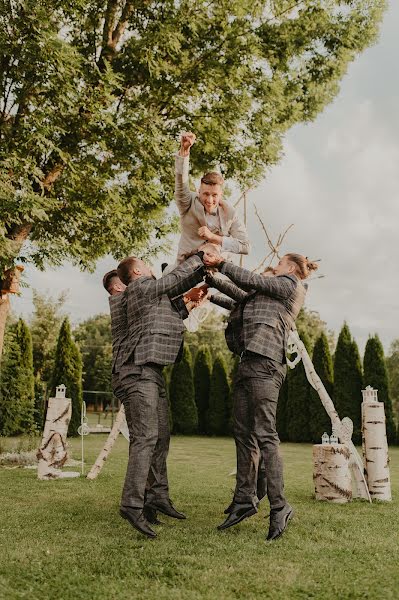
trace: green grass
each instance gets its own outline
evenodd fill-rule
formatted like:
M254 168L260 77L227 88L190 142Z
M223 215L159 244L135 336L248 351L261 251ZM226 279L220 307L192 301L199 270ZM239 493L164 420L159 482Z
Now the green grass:
M0 598L6 600L26 598L30 600L203 599L301 599L333 600L357 599L399 599L399 448L391 449L391 473L394 502L369 505L360 501L338 506L313 500L311 446L283 444L287 496L296 509L296 515L285 535L273 544L265 543L267 503L262 503L259 514L236 527L220 533L214 527L223 520L223 510L230 500L234 479L228 476L234 465L234 447L231 439L172 438L169 466L171 495L177 507L187 513L188 520L181 522L163 517L164 525L157 527L158 538L152 541L142 538L117 513L126 464L127 443L121 436L98 480L91 482L86 479L38 482L34 471L21 469L0 470ZM91 435L86 438L88 463L92 462L105 439L105 435ZM80 439L72 440L74 458L79 458Z

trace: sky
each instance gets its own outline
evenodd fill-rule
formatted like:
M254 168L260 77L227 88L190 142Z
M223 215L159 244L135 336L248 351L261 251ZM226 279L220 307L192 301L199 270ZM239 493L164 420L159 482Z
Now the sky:
M307 308L318 311L328 327L337 333L346 319L362 353L369 334L378 333L387 352L392 340L399 337L399 280L396 262L399 252L399 84L397 61L399 48L399 1L390 0L377 43L359 56L350 66L336 98L313 123L295 126L286 136L283 159L248 197L248 226L252 243L252 254L245 259L244 266L250 268L257 266L266 253L266 240L254 212L255 203L273 240L289 225L294 223L282 248L283 252L298 252L312 259L321 259L320 272L324 277L310 282L306 303ZM109 311L107 297L101 285L102 275L116 264L110 256L99 261L95 273L82 272L70 265L41 272L30 265L25 269L24 280L30 287L23 289L22 297L12 297L12 310L28 319L33 309L32 288L56 297L64 290L69 290L64 310L76 324L96 314ZM158 270L164 256L153 264Z

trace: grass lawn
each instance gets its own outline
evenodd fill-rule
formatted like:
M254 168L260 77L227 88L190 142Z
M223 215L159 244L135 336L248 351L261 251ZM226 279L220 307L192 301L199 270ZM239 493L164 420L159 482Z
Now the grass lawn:
M311 446L283 444L287 496L296 509L296 515L285 535L273 544L265 543L267 502L262 503L260 513L228 531L218 532L214 527L223 520L223 510L229 502L234 481L228 474L234 466L234 448L232 440L176 437L172 439L169 466L171 496L177 508L187 513L189 519L181 522L162 517L164 524L157 527L158 538L152 542L142 537L117 515L127 456L127 443L121 436L97 481L91 482L86 479L38 482L35 471L23 469L0 469L0 598L5 600L22 599L36 600L197 599L315 599L319 600L370 599L399 599L399 448L391 449L391 472L394 499L392 503L370 505L359 501L340 506L317 502L313 499ZM98 434L86 437L87 456L90 465L107 436ZM73 458L80 457L80 440L72 440Z

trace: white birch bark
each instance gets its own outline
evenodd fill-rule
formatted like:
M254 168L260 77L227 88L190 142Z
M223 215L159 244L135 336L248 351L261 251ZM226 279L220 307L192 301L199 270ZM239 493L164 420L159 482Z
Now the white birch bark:
M314 468L313 475L316 499L337 503L346 503L352 499L352 483L349 465L350 453L348 447L344 444L319 444L313 446L313 458Z
M74 472L62 471L61 468L68 459L67 446L67 433L72 411L71 399L65 397L61 395L54 398L49 398L44 430L41 445L37 452L38 464L38 479L43 480L74 477L79 476L79 473ZM65 387L62 392L65 394Z
M341 420L330 397L315 370L307 351L296 330L291 330L287 346L289 353L297 353L296 359L292 362L287 360L288 365L292 368L302 359L308 381L317 392L325 409L331 420L333 430L342 444L346 444L350 452L350 466L354 483L353 496L366 499L371 502L371 499L364 473L363 463L351 439L351 431L347 424L349 420L348 418Z
M362 404L362 434L365 472L371 497L377 500L388 501L392 501L390 478L388 448L386 432L385 414L383 402L370 402L364 401Z
M120 409L114 422L114 424L103 448L99 454L95 462L86 477L91 480L96 479L103 467L114 444L117 438L119 433L126 425L125 413L123 403Z

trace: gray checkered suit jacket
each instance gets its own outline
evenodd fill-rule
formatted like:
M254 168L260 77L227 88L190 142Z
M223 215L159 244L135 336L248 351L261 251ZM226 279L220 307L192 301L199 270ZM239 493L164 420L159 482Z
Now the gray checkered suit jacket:
M242 314L242 344L244 349L268 357L280 363L285 363L285 347L289 332L304 302L306 290L301 281L294 275L287 275L272 277L266 277L226 262L221 267L220 271L227 276L238 286L252 289L240 303ZM236 336L239 329L238 314L238 307L232 311L233 318L238 320L231 328Z
M165 365L174 363L179 353L183 340L184 327L181 315L168 297L175 297L189 290L203 279L205 272L201 259L197 256L192 256L168 274L157 280L147 277L141 277L131 282L127 287L125 291L127 305L128 341L124 349L122 363L124 367L131 364L138 365L149 363Z
M113 353L112 366L112 373L119 373L125 349L122 347L127 344L128 336L128 327L126 309L126 297L124 293L110 296L109 301L111 320L112 348Z

